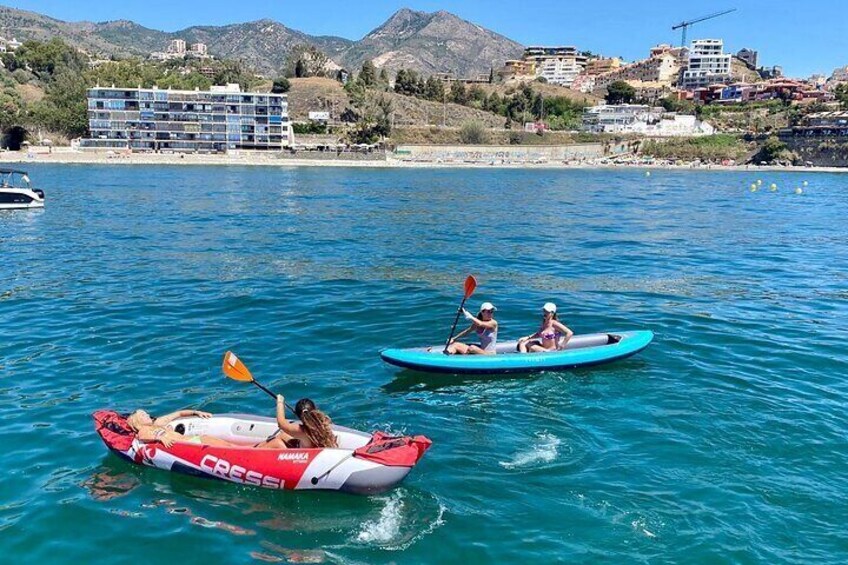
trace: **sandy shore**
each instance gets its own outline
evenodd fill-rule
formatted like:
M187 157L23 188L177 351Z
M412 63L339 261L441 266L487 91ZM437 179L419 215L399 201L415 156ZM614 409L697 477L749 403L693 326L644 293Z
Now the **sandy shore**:
M425 168L469 168L546 169L620 169L625 168L655 170L659 169L670 170L776 172L821 172L848 173L848 167L797 167L738 165L734 166L687 164L650 164L642 162L605 162L588 160L579 162L446 162L414 161L395 159L391 155L386 159L351 160L339 159L282 158L274 155L250 153L219 155L133 153L129 154L108 154L104 152L81 152L61 147L48 151L45 147L29 152L0 152L0 163L19 166L33 163L58 164L158 165L235 166L316 167Z

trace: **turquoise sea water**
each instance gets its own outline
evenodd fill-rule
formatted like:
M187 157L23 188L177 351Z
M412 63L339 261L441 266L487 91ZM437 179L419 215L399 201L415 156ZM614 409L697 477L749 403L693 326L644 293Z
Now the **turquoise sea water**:
M257 562L577 562L832 563L848 561L848 415L848 330L847 176L759 172L779 192L748 192L755 173L588 171L290 169L32 165L29 176L48 193L46 210L0 213L0 469L0 561L68 563ZM135 467L108 453L92 429L91 412L104 407L165 412L184 407L272 414L273 404L259 391L221 377L220 358L227 348L235 348L260 380L293 400L309 394L344 426L427 434L435 444L400 488L372 499L333 493L271 492ZM461 378L401 372L381 364L377 351L388 346L415 346L445 340L467 273L476 273L480 284L471 306L488 299L497 304L502 339L532 332L544 301L557 301L564 319L576 332L652 328L656 342L636 357L612 365L574 372L492 378ZM800 197L791 191L805 179L810 183Z

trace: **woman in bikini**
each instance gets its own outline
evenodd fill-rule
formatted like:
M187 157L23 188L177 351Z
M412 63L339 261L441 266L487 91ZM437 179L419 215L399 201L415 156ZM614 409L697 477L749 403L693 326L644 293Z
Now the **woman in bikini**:
M140 441L148 442L160 441L165 447L170 447L176 442L191 443L215 446L237 446L239 445L211 436L205 435L185 436L171 429L168 424L178 418L196 416L202 418L210 418L212 414L195 410L180 410L155 419L143 410L136 410L127 417L127 424L136 432L136 436Z
M528 336L523 337L518 340L518 349L521 353L534 352L548 352L563 348L573 335L572 331L558 320L556 312L557 309L555 304L548 302L543 307L543 321L538 331ZM564 340L560 340L564 335Z
M447 349L447 354L469 354L492 355L496 354L498 323L493 317L495 306L489 302L483 302L476 317L463 308L462 313L471 324L468 328L462 331L451 340ZM473 331L476 332L479 340L479 345L462 343L457 340Z
M160 442L166 447L171 447L175 442L192 443L211 446L267 448L271 449L339 447L333 430L330 418L317 409L313 401L307 398L302 399L295 405L295 414L301 422L289 422L285 416L285 401L282 395L278 395L276 415L279 431L270 438L262 442L252 445L237 444L210 435L201 435L185 436L167 426L176 418L196 416L202 418L209 418L213 414L194 410L182 410L154 419L145 410L136 410L127 419L127 423L136 433L136 437L143 442Z
M285 401L283 395L277 395L276 418L280 430L274 438L268 442L268 447L288 448L338 448L338 441L333 431L331 419L318 409L313 401L307 398L302 399L297 402L294 410L299 422L290 422L285 415Z

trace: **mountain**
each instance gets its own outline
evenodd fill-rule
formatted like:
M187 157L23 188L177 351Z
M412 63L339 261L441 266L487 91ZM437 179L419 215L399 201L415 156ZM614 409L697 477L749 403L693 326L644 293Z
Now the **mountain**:
M367 59L373 60L376 66L395 71L400 68L414 69L425 74L436 72L453 72L461 76L488 72L491 67L501 65L503 61L520 55L523 47L505 37L444 11L429 13L402 9L359 41L331 36L313 36L268 19L222 26L194 26L175 32L165 32L148 28L127 20L94 23L90 22L65 22L36 13L0 6L0 35L25 40L29 39L46 40L57 37L93 55L108 56L146 55L153 51L163 51L171 39L181 38L189 43L202 42L207 44L210 54L220 58L241 59L260 72L271 75L281 71L292 48L301 44L314 45L338 64L350 69L356 69Z
M524 49L521 45L503 36L444 11L430 13L401 9L380 26L340 54L340 63L349 68L357 68L367 59L373 60L376 66L395 71L401 68L413 69L426 74L437 72L453 72L460 77L489 72L490 68L501 66L505 60L519 57Z

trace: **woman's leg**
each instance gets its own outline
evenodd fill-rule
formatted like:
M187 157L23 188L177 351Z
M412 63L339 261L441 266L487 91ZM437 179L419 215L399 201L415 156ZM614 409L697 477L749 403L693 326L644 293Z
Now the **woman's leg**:
M200 435L199 437L202 445L205 445L221 447L243 447L243 445L231 442L212 436L204 435Z
M546 348L541 345L537 343L530 346L530 352L549 352L555 350L555 347L550 348Z
M264 441L257 444L253 447L259 448L276 449L288 449L288 442L294 438L280 429L274 436L274 437L269 440Z
M476 345L469 345L467 348L467 354L480 355L491 355L497 353L494 351L487 351L483 349Z
M459 342L455 342L448 347L448 354L456 354L463 355L468 354L469 346L463 343Z

